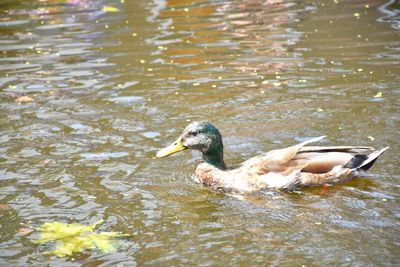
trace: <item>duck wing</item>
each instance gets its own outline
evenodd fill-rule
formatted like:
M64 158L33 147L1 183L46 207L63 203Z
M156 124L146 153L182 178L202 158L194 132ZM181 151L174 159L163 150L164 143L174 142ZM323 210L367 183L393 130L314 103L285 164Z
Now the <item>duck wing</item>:
M362 155L368 154L375 149L371 147L361 146L333 146L329 147L313 146L306 146L302 147L294 158L294 160L302 160L308 163L300 170L303 172L307 172L314 173L318 174L328 172L336 166L343 166L347 164L355 155Z
M300 170L305 167L308 163L308 158L304 157L300 158L296 158L296 156L301 149L306 145L310 143L319 141L326 136L322 136L320 137L316 137L296 145L281 149L272 150L262 155L254 157L244 162L240 168L256 174L259 175L265 174L271 172L278 172L284 175L291 173L296 170Z
M327 152L346 152L354 154L361 154L370 152L376 150L372 147L364 146L327 146L329 147L323 146L303 146L299 151L299 153L306 152L320 152L318 153Z

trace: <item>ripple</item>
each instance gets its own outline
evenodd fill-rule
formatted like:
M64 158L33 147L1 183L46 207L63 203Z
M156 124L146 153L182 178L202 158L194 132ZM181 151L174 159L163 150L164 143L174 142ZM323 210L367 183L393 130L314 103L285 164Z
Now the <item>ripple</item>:
M119 158L124 157L129 155L129 153L127 152L102 152L98 153L82 153L79 155L83 158L88 159L102 159L115 158Z
M113 1L119 12L102 12L103 1L76 0L60 3L46 1L10 1L2 7L5 15L1 22L0 94L2 114L0 172L0 251L4 265L122 265L213 266L225 262L235 265L263 266L267 262L271 265L356 265L361 266L394 265L398 249L398 156L392 148L376 163L367 176L338 186L306 189L298 193L267 191L239 195L216 191L195 182L192 175L201 158L199 153L187 151L164 159L154 159L155 152L171 142L191 120L210 120L220 128L224 136L225 158L230 166L266 151L291 145L308 136L330 135L327 144L351 144L398 147L399 81L395 66L399 58L396 7L391 0L384 4L355 1L327 1L323 3L302 3L298 1ZM119 231L132 234L127 245L114 253L85 252L72 258L60 259L43 255L42 250L29 242L31 236L18 233L19 227L36 227L47 221L89 223L101 219L105 220L102 231ZM17 102L19 96L30 96L31 102Z
M28 20L9 20L5 21L0 21L0 27L9 27L18 26L30 23L30 21Z
M109 98L110 101L118 103L122 103L137 102L142 101L144 98L140 96L122 96L118 97L115 97Z

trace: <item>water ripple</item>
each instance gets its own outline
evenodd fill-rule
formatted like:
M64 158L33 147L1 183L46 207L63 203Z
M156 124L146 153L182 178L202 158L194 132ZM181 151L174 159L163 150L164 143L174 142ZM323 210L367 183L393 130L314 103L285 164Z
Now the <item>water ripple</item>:
M47 1L7 1L0 8L4 15L0 22L0 63L0 108L2 112L0 142L0 254L5 265L19 266L47 264L65 266L88 265L191 265L212 266L227 262L232 265L304 265L355 265L359 266L392 265L397 260L398 198L398 126L399 120L397 63L399 58L398 13L393 0L383 4L359 1L304 2L271 0L265 1L107 1L73 0L59 2ZM192 176L195 166L201 161L199 153L186 151L165 159L155 159L156 152L176 139L182 129L192 120L212 120L223 132L226 162L233 165L258 154L298 142L313 136L328 135L325 144L357 144L391 148L365 177L339 186L307 189L297 193L267 191L239 195L216 191L197 183ZM19 232L20 227L33 228L49 221L91 223L104 218L101 231L120 231L132 235L118 252L105 254L89 251L64 259L52 258L29 241L32 236Z

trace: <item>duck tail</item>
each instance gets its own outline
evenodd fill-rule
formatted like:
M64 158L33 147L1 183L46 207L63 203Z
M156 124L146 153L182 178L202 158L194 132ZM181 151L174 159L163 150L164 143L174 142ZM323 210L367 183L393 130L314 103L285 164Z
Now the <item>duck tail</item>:
M353 157L344 167L347 168L354 169L352 170L367 171L373 165L380 155L384 153L389 147L385 147L385 148L375 151L372 153L368 155L364 155L358 154Z

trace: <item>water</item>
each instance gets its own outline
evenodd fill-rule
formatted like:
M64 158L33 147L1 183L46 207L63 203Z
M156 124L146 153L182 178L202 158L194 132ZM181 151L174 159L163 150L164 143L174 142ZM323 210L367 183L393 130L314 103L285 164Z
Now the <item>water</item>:
M92 1L88 0L50 1L7 1L1 2L0 73L1 142L0 167L0 264L6 266L46 265L73 266L148 265L185 266L300 265L389 266L399 265L399 125L399 63L400 55L398 1L196 1ZM391 147L364 178L333 187L306 189L300 193L262 192L247 195L231 196L196 184L190 176L200 159L199 153L189 151L164 159L154 159L156 151L173 141L190 120L211 120L223 132L227 162L234 164L268 150L293 144L310 137L327 135L326 145L345 144ZM105 219L101 231L119 231L132 234L125 249L107 255L92 250L67 259L43 254L43 249L31 243L32 235L21 233L21 227L34 228L48 221L91 223Z

